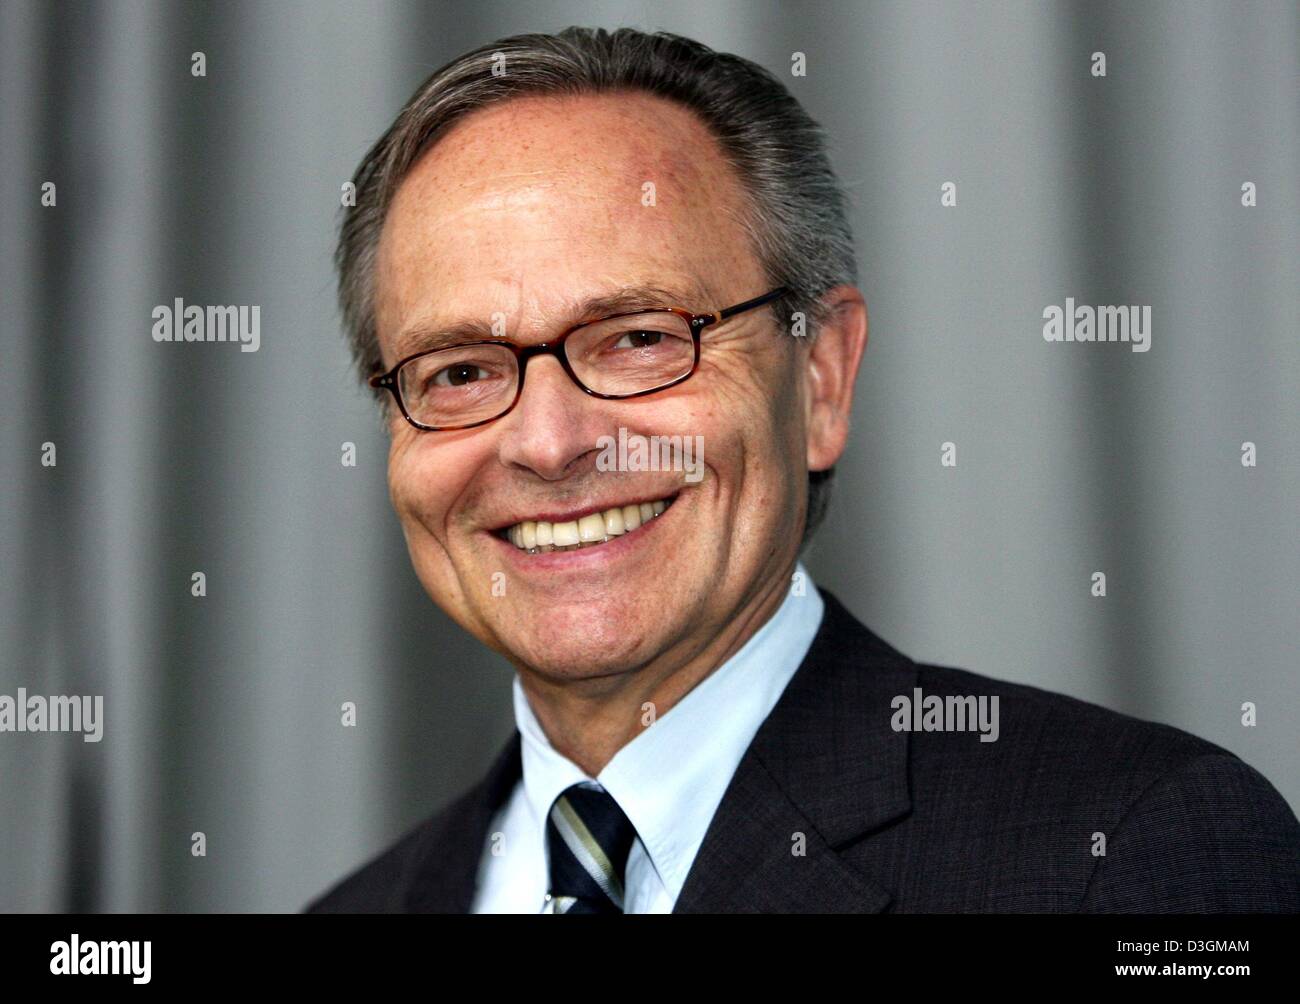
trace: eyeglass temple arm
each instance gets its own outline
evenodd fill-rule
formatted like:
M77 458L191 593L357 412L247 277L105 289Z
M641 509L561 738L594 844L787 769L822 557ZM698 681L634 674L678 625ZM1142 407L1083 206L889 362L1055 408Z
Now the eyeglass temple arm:
M781 287L766 294L723 309L717 312L717 319L721 321L743 312L763 305L789 293L788 287Z

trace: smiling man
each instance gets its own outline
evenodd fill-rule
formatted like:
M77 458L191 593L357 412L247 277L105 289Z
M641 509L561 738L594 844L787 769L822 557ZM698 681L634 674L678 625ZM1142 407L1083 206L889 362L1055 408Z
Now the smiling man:
M870 633L833 597L810 584L798 553L823 513L830 470L843 452L868 323L843 202L817 127L777 80L753 64L674 36L572 29L490 43L439 70L418 90L362 164L338 252L343 308L360 366L389 409L389 488L416 573L431 598L465 629L513 663L516 731L484 781L313 904L313 911L603 912L1296 909L1300 825L1268 782L1229 753L1186 734L1044 692L910 661ZM641 439L700 445L688 464L608 464L603 443Z

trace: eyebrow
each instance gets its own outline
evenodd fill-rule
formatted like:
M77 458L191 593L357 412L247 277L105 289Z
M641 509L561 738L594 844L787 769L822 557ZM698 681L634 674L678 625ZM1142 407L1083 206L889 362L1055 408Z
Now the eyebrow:
M566 321L556 326L556 335L579 324L617 314L650 308L679 307L705 312L712 303L708 294L696 283L688 282L675 289L652 285L633 285L611 292L587 297L565 310ZM472 341L499 341L504 340L493 335L491 319L470 318L446 323L417 323L397 336L394 345L398 361L414 354Z

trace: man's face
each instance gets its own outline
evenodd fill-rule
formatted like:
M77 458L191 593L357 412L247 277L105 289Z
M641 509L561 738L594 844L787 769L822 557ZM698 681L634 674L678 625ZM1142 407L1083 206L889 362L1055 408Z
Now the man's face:
M388 485L419 578L432 598L468 630L515 662L555 680L598 677L692 656L780 583L797 551L807 473L802 378L806 352L764 308L704 330L699 370L685 383L642 399L604 400L589 396L570 381L555 358L541 355L529 362L522 397L512 412L482 427L458 431L420 432L393 411ZM768 292L767 282L737 217L746 197L706 127L684 108L646 94L519 99L485 109L463 120L416 163L397 191L382 234L377 265L377 324L386 366L420 349L418 333L504 317L506 338L525 345L552 340L581 319L579 304L632 287L654 285L672 294L665 304L707 313ZM634 531L583 549L529 555L501 532L525 520L567 521L612 507L671 499L665 512ZM621 427L631 436L703 436L703 479L689 483L682 471L604 471L597 468L601 436L618 437Z

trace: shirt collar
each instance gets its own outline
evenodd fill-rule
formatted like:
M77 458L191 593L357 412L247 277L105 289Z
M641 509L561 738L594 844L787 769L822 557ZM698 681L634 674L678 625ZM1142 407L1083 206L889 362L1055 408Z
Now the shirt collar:
M777 612L735 654L646 729L620 749L595 779L553 748L532 711L517 674L513 684L515 719L520 732L524 791L538 832L545 840L545 820L555 799L573 783L596 780L615 800L630 819L667 891L676 900L710 823L745 752L806 655L822 619L824 604L803 565L798 563L791 587Z

